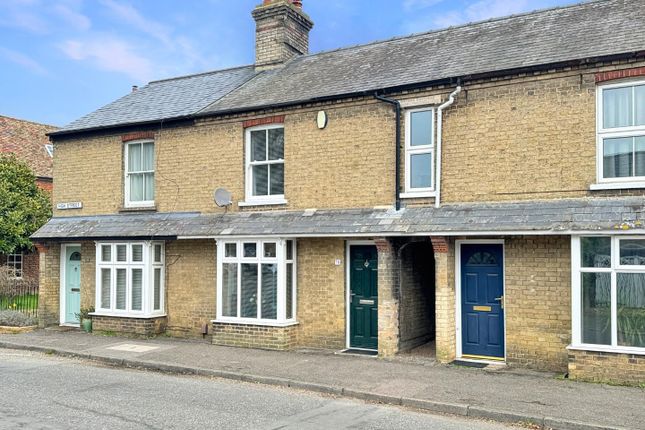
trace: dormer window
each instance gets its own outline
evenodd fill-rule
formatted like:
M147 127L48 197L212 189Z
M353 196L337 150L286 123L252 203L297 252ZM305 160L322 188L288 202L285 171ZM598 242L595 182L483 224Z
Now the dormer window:
M125 143L125 207L150 207L155 205L155 153L153 141L135 141Z
M645 187L645 81L634 82L632 81L598 87L597 127L598 181L600 185L596 188L626 188Z

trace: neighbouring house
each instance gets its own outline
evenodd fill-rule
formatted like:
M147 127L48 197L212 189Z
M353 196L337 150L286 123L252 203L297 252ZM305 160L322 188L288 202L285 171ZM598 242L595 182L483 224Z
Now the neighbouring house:
M54 145L54 218L32 236L42 251L40 317L43 325L75 325L78 306L95 306L94 329L119 332L194 337L208 333L214 344L273 349L303 348L362 349L387 357L432 342L439 361L466 360L500 361L512 366L566 372L573 378L634 383L645 379L645 0L606 0L535 12L310 55L307 37L314 24L297 0L266 0L251 12L256 22L256 64L153 82L49 135Z
M53 147L46 134L55 131L57 127L9 117L0 115L0 154L11 153L29 166L36 177L36 183L40 188L51 192L52 188ZM0 264L7 266L16 278L32 282L37 284L39 276L39 256L37 252L25 248L8 255L0 254Z

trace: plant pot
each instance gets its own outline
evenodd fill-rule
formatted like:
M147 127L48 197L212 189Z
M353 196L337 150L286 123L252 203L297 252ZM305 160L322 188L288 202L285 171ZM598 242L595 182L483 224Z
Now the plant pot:
M83 319L81 322L81 326L83 331L87 333L91 333L92 331L92 320L90 319Z

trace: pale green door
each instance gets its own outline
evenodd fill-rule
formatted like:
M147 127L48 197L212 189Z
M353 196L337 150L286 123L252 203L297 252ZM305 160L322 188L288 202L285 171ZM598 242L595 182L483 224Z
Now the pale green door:
M65 323L77 324L79 321L76 314L80 312L80 295L81 279L80 274L81 270L80 266L81 260L81 248L78 246L67 246L65 254L66 261L65 268Z

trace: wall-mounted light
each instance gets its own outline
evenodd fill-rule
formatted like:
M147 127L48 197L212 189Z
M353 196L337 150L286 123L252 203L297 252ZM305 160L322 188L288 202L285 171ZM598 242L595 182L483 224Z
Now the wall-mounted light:
M328 121L328 117L325 111L319 111L317 115L317 120L316 118L317 125L319 129L324 129L327 125Z

